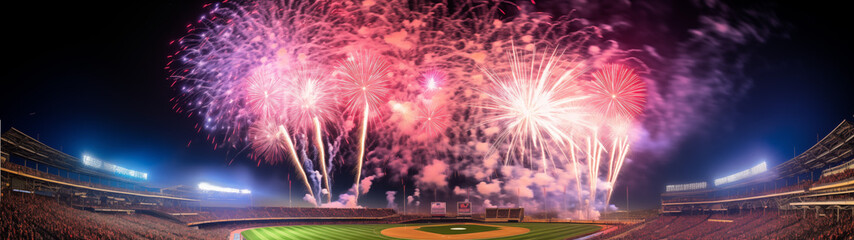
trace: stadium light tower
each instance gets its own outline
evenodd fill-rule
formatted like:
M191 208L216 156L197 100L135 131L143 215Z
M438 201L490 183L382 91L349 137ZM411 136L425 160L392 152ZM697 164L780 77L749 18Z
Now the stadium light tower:
M247 189L239 189L224 187L216 186L205 182L201 182L198 186L199 189L205 191L211 191L228 193L243 194L251 194L251 191Z

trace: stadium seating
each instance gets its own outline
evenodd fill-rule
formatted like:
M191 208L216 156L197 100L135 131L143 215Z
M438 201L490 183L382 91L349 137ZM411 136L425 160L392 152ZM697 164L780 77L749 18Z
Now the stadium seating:
M67 178L57 175L51 174L33 169L28 167L12 163L3 164L3 168L42 178L48 179L71 184L90 187L116 191L134 193L150 195L166 195L158 193L145 191L136 191L123 188L114 187L100 184L83 181L79 181L74 179Z
M192 229L183 224L141 214L105 214L75 209L60 203L52 198L30 194L7 192L3 194L2 215L3 222L0 226L0 238L7 239L220 239L228 234L228 230L222 229L206 230Z
M817 186L829 183L836 182L844 180L848 180L850 178L854 178L854 169L848 169L844 171L839 173L838 173L826 176L824 176L818 181L813 186Z
M797 212L779 213L775 211L765 213L758 211L753 213L670 216L661 216L657 219L650 221L633 231L629 231L634 226L626 226L624 230L613 232L599 236L595 239L705 239L713 240L730 239L851 239L854 234L854 226L851 212L841 214L838 221L835 215L819 216L812 214L801 215ZM732 222L709 221L709 219L726 220L731 220ZM613 238L624 232L628 232L618 238Z
M180 220L187 223L209 221L217 221L265 218L295 218L314 219L327 218L332 219L336 218L357 219L386 218L394 216L398 213L391 209L365 208L297 208L275 207L228 208L204 207L195 212L199 215L187 215L175 216ZM183 212L187 210L165 209L166 213Z

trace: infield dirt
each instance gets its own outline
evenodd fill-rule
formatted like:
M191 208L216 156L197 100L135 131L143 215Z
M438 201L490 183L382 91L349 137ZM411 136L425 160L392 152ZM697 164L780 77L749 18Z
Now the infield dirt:
M428 239L481 239L503 237L513 236L528 233L531 229L526 228L473 223L465 223L465 225L479 225L500 228L497 230L464 234L459 234L447 235L427 232L416 230L416 229L425 226L412 226L388 228L381 231L381 234L390 237L398 238L423 240ZM448 224L430 225L433 226L437 226L460 225L460 223Z

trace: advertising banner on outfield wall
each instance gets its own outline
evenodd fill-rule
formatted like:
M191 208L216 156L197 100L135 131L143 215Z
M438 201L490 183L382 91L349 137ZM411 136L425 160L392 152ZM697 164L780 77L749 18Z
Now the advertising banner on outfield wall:
M457 205L457 212L458 216L471 216L472 212L472 206L470 202L458 202Z
M432 202L431 205L431 215L436 216L445 216L446 214L446 203L444 202Z

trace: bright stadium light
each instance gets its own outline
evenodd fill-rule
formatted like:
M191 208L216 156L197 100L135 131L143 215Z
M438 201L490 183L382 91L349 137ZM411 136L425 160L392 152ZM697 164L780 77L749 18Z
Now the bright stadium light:
M212 191L229 193L250 194L251 192L250 190L246 189L239 189L224 187L216 186L205 182L201 182L198 186L199 189L205 191Z
M85 153L83 156L82 162L85 166L101 170L119 175L140 179L147 180L148 174L143 172L127 169L123 167L112 164L108 162L104 162L91 156Z
M103 163L99 160L92 157L88 155L84 155L83 158L83 163L84 165L96 168L101 168L102 164Z
M766 162L763 162L751 168L731 175L721 178L717 178L714 182L716 186L734 182L759 174L763 172L767 171L767 167Z
M666 192L686 191L693 190L703 189L707 187L707 186L706 182L698 182L696 183L681 184L673 185L666 185Z

